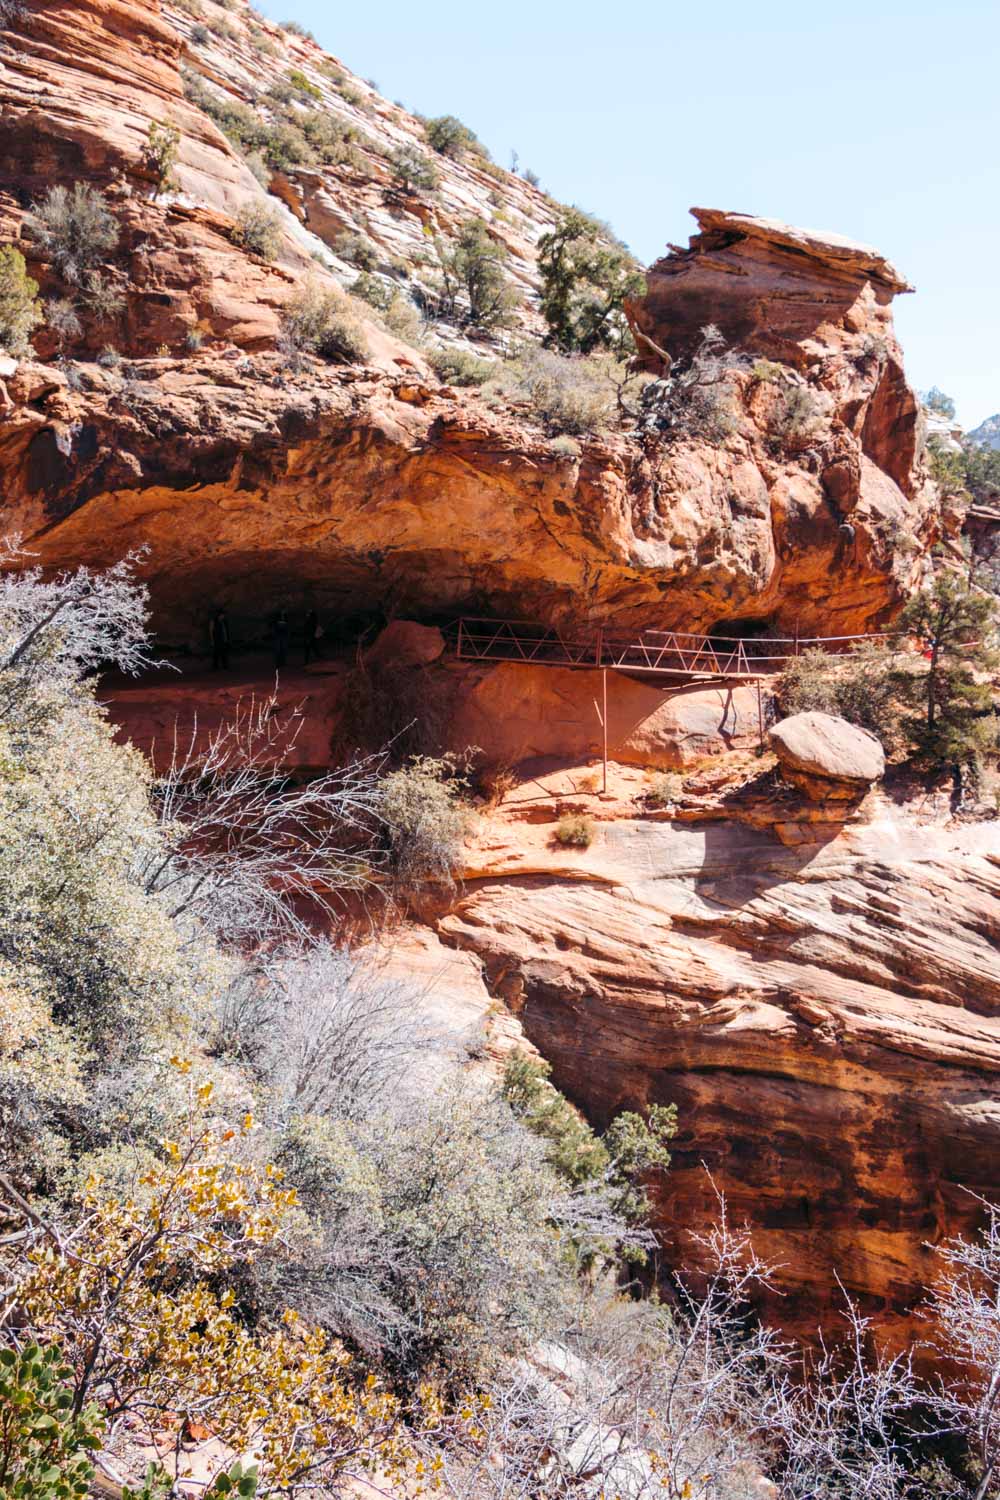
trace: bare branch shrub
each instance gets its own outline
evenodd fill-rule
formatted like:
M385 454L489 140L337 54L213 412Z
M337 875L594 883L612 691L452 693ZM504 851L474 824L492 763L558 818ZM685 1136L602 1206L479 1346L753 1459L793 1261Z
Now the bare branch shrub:
M930 1405L944 1428L966 1442L975 1465L974 1500L996 1495L1000 1478L1000 1207L984 1202L985 1226L978 1242L959 1237L933 1247L944 1262L944 1269L932 1292L928 1311L934 1325L936 1351L957 1373L946 1381L936 1383Z
M103 573L83 568L46 579L42 569L30 566L30 556L14 541L0 542L0 717L11 732L29 732L62 706L67 695L74 696L81 678L99 668L111 666L132 675L151 665L147 628L149 608L147 589L135 580L134 571L141 554L136 552Z
M107 205L101 193L86 183L77 182L71 192L61 184L51 188L43 200L34 204L25 222L26 229L63 278L70 283L80 283L85 272L103 262L118 243L119 229L117 220Z
M195 722L185 742L176 733L170 766L154 789L167 850L146 860L141 873L146 891L164 898L172 920L199 923L228 945L255 944L271 939L309 939L308 909L333 916L339 896L370 886L378 856L374 832L380 812L379 758L368 758L298 784L286 773L302 723L299 715L282 716L275 698L239 703L233 718L203 740Z
M215 1046L250 1065L265 1087L271 1112L282 1121L298 1115L330 1115L342 1120L361 1120L387 1107L402 1081L412 1076L422 1057L435 1048L438 1038L420 1010L420 992L411 984L386 978L374 954L356 955L323 943L311 951L271 966L265 971L243 970L222 999Z
M641 394L640 430L675 439L694 438L720 443L735 429L737 417L730 372L749 367L749 359L730 350L718 328L708 325L701 330L701 341L688 363L675 365L667 375L646 385Z

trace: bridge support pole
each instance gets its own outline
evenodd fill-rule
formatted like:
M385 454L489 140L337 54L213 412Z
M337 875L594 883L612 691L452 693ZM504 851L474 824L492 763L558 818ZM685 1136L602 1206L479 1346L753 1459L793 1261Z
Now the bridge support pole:
M608 741L608 713L607 690L607 668L602 668L602 677L603 708L602 715L603 739L603 779L602 794L607 794Z
M761 681L758 676L756 683L758 710L759 740L760 747L763 748L765 742L764 723L764 716Z

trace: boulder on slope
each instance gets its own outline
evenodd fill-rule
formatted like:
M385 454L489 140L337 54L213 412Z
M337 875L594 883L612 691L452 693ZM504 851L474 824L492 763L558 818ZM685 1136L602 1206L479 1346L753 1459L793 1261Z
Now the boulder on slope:
M849 799L860 796L885 773L885 758L882 745L874 735L839 717L814 710L790 716L771 728L769 739L784 775L813 801Z

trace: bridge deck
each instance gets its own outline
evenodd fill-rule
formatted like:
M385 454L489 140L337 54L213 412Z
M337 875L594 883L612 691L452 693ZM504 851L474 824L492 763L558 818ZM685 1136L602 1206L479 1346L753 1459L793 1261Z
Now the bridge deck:
M889 638L885 633L829 637L731 638L673 631L646 630L631 635L601 628L586 636L583 632L566 634L555 628L529 622L463 618L458 622L456 644L458 658L466 660L523 662L553 667L610 668L695 681L717 679L756 679L781 670L789 661L813 648L838 655L865 641L883 642Z

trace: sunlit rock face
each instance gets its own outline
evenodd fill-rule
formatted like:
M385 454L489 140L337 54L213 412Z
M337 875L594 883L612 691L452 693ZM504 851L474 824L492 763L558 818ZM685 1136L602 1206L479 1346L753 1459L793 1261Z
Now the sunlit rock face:
M778 1265L767 1316L806 1337L836 1325L842 1303L837 1278L874 1316L883 1337L900 1344L921 1336L917 1307L936 1264L928 1246L978 1225L977 1192L994 1200L1000 1190L1000 994L995 963L1000 917L1000 824L941 827L942 808L898 805L876 789L853 824L811 824L812 836L794 848L781 846L775 826L799 815L800 791L763 784L760 794L733 800L702 790L665 814L641 816L642 777L613 766L609 802L581 796L582 775L535 779L488 819L469 851L465 887L437 926L444 940L481 957L489 986L518 1015L528 1037L553 1064L555 1081L599 1123L619 1110L675 1101L681 1124L670 1170L656 1190L657 1222L671 1252L697 1262L697 1238L718 1212L717 1190L726 1195L732 1220L752 1225L756 1248ZM593 843L584 851L566 851L553 839L554 820L570 809L596 816Z
M122 234L105 274L125 302L112 327L87 313L70 368L57 365L54 335L39 331L38 356L3 378L0 453L5 530L20 530L46 563L105 562L144 544L157 626L167 641L198 641L212 606L224 603L252 635L270 608L314 606L332 617L387 610L438 621L464 611L581 624L613 619L628 628L769 625L810 634L863 630L891 616L938 524L922 482L914 406L892 332L889 303L904 281L876 252L740 216L702 212L694 247L657 263L631 315L649 366L663 365L655 347L684 358L702 322L714 321L735 345L780 363L778 382L739 371L730 382L734 422L723 441L617 433L580 439L578 455L560 449L526 403L492 402L439 385L422 355L368 319L366 364L292 371L277 347L283 310L307 277L348 286L357 272L334 254L340 235L364 223L379 255L418 262L429 205L392 189L391 152L421 142L420 123L350 76L346 94L317 45L263 22L264 49L243 6L229 14L230 31L195 46L186 13L134 0L32 3L17 33L1 33L0 233L21 245L47 296L66 293L23 229L27 209L54 181L85 181L105 192ZM271 179L280 243L271 265L233 244L234 214L263 189L208 115L183 94L182 64L243 105L295 71L319 91L321 107L364 130L364 170L303 167ZM523 334L538 337L536 242L553 222L552 204L526 182L476 160L444 160L433 229L446 237L471 213L495 220L524 303ZM151 119L170 119L181 131L176 191L156 194L144 150ZM793 383L806 387L815 409L801 441L775 441L775 411ZM95 360L107 342L119 347L125 369L100 369Z

